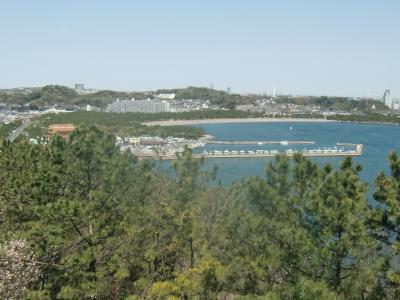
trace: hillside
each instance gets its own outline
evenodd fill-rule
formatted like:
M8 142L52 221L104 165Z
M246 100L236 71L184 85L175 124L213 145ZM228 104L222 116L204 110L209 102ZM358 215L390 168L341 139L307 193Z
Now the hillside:
M179 89L162 89L154 91L142 92L122 92L107 90L103 90L95 93L84 95L77 94L74 89L58 85L49 85L41 88L34 88L32 92L27 94L20 92L16 92L12 94L0 93L0 103L5 103L11 105L18 105L37 109L52 106L56 106L66 108L72 108L78 106L83 107L88 104L104 109L108 104L117 99L152 99L157 95L161 93L176 93L175 99L180 100L192 99L201 100L209 100L211 104L220 106L221 108L234 109L239 105L255 103L257 99L269 96L232 94L225 91L212 89L203 87L190 87ZM279 96L274 100L279 104L316 105L325 110L355 112L386 112L390 110L381 102L373 100L353 101L343 97L333 97L323 96L319 97L309 96L301 96L297 97L289 96Z
M345 97L330 97L326 96L314 97L309 96L307 97L296 97L280 96L275 100L279 103L287 103L301 105L317 105L321 107L321 109L325 109L338 111L355 112L368 112L370 111L387 112L391 110L385 106L383 102L370 99L366 100L358 101L350 100ZM372 109L373 106L376 109Z
M27 94L16 92L11 95L6 93L0 93L0 102L24 106L28 106L32 108L41 108L51 106L67 107L80 106L84 106L88 104L101 108L105 108L107 104L117 99L129 99L133 98L137 99L152 98L154 96L148 94L137 92L130 93L105 90L100 91L92 94L82 95L77 94L75 90L68 87L57 85L48 85L41 88L34 88L32 92Z

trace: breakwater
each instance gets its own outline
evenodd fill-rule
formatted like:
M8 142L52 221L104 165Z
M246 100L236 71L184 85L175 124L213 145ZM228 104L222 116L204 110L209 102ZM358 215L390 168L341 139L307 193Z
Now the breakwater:
M274 144L287 145L291 145L291 144L295 145L299 145L303 144L306 145L315 144L315 141L285 141L287 140L279 141L224 141L206 140L208 141L204 141L204 143L209 144L214 144L235 145L239 145L243 144L252 145L269 145Z
M307 157L329 157L342 156L340 157L349 156L358 156L362 155L363 151L363 144L343 143L337 143L337 146L345 146L354 148L355 149L346 150L334 148L332 149L305 149L300 151L296 150L288 149L283 151L273 150L246 150L238 150L228 151L230 150L221 151L217 150L213 151L209 151L205 150L200 154L197 153L193 154L193 157L198 158L228 158L257 158L272 157L279 155L293 156L296 154L300 154ZM139 158L156 158L166 160L170 160L178 158L176 154L168 153L155 153L151 154L139 155Z

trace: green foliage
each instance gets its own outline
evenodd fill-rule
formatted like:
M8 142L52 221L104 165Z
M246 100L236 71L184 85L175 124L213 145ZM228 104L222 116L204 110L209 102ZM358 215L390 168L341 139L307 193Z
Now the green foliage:
M130 93L124 92L119 92L107 90L103 90L98 92L90 94L85 95L81 95L75 99L73 103L77 105L82 106L88 104L101 108L105 108L108 104L117 99L149 99L147 98L154 99L153 95L147 93L135 92Z
M280 155L268 165L265 177L251 177L227 187L209 184L215 179L215 171L203 171L203 160L193 158L189 148L167 169L155 162L146 160L140 161L130 153L121 153L114 145L114 137L94 126L80 126L67 141L57 136L47 145L32 145L23 140L12 144L4 141L0 142L0 238L4 241L21 238L28 243L35 259L34 264L40 267L39 278L23 285L29 289L24 295L28 299L271 299L397 299L399 295L398 269L385 257L398 254L397 237L383 235L389 230L398 235L400 161L395 153L390 156L392 175L380 174L377 179L376 199L385 204L384 209L373 209L367 205L366 186L359 178L361 167L344 158L340 168L322 167L297 154L293 159ZM393 250L382 248L384 244L392 244Z
M300 105L317 105L321 107L321 109L327 110L338 111L351 112L355 113L360 112L369 112L376 111L383 112L390 111L390 109L384 105L381 101L371 100L370 99L359 101L350 100L349 98L345 97L331 97L325 96L315 97L311 96L299 97L295 97L279 96L276 101L279 103L288 103ZM376 107L373 109L372 107Z
M11 104L22 105L30 104L30 106L37 107L52 106L54 105L64 107L72 106L76 105L81 106L88 104L101 108L105 108L107 104L117 99L129 99L133 98L138 99L152 99L159 93L176 93L176 99L191 99L210 100L211 103L229 109L234 109L237 104L249 103L251 98L212 89L195 87L190 87L182 89L166 90L160 90L152 92L121 92L106 90L102 90L94 93L79 95L72 89L64 86L54 85L49 85L41 88L35 88L31 93L27 94L17 92L11 95L6 93L0 94L0 102Z
M358 177L359 167L353 165L350 159L345 159L340 170L332 170L330 167L323 169L300 156L295 156L292 162L286 157L278 156L275 162L269 165L265 179L255 177L247 181L241 189L240 196L241 201L249 201L252 206L242 213L251 217L241 217L239 226L234 220L232 224L227 223L228 230L234 230L235 236L231 246L238 251L234 258L239 260L238 265L247 266L242 270L235 271L247 272L247 281L239 288L254 294L273 289L280 283L288 284L299 281L302 277L325 282L329 288L347 299L362 295L367 298L377 287L375 278L383 265L376 254L377 243L369 233L368 221L372 212L367 204L365 187Z
M224 91L211 89L202 87L189 87L185 89L180 89L176 90L176 99L189 99L210 100L211 104L220 106L226 108L231 109L235 109L236 105L250 103L251 98L243 96L236 94L230 94Z
M376 222L380 225L382 230L379 233L379 239L383 241L392 248L394 252L391 263L393 264L400 255L400 245L399 241L400 233L400 158L396 152L391 152L389 156L389 162L391 174L387 175L382 172L376 177L376 184L377 188L374 195L375 199L384 205L384 206L376 212ZM393 286L392 292L396 297L400 297L400 272L397 268L389 269L386 274L388 279Z
M356 122L375 123L390 123L399 124L400 122L400 116L396 115L386 115L375 113L368 113L370 114L358 115L338 115L328 116L327 119L331 120L335 120L347 122Z
M152 94L136 92L129 93L104 90L98 92L85 95L78 95L75 90L64 86L56 85L48 85L41 88L34 88L32 92L27 94L15 92L16 93L10 94L4 93L0 95L0 101L8 104L21 105L21 106L28 105L33 108L42 108L48 106L72 107L75 105L83 106L87 104L102 108L105 108L107 104L118 98L121 99L132 99L130 98L142 99L153 98Z
M132 136L147 135L164 137L171 136L197 139L205 134L203 128L188 126L149 126L142 123L147 122L165 120L188 120L199 119L240 118L251 118L264 117L275 118L280 116L266 115L262 113L255 113L231 110L207 110L203 111L176 113L117 113L95 112L76 112L57 114L47 114L33 120L27 131L31 137L43 136L47 134L47 130L49 125L57 123L72 123L76 125L95 125L107 132L122 136ZM327 119L331 120L361 122L375 122L400 123L400 118L394 115L369 114L367 115L354 115L346 116L340 115L328 116ZM284 117L295 118L305 118L310 119L319 118L323 119L324 116L316 114L296 114ZM17 123L11 125L0 127L0 135L10 132L10 127L15 127Z
M123 114L99 112L70 112L72 113L54 114L50 114L44 115L39 118L34 120L27 131L31 137L43 136L47 134L48 127L52 124L63 123L71 123L77 125L84 125L86 126L95 125L107 132L121 136L137 136L144 135L159 136L164 138L169 136L182 137L193 139L196 139L204 135L204 129L186 126L148 126L141 123L147 118L151 118L152 114L130 113Z
M5 138L9 135L11 131L21 126L22 122L23 121L18 120L7 124L0 124L0 138Z
M78 96L74 90L70 88L64 86L56 85L49 85L42 88L34 88L32 92L28 94L15 92L14 94L0 94L0 102L3 102L9 104L19 105L23 106L28 104L36 108L38 107L49 106L57 105L61 103L68 106L73 104L73 99L77 98Z

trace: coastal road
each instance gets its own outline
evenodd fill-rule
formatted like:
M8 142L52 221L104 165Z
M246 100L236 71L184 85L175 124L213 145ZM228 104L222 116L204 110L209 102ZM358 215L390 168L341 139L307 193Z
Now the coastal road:
M28 119L24 119L26 120L22 120L22 125L17 128L10 133L7 138L8 141L12 142L27 128L30 124L30 120Z

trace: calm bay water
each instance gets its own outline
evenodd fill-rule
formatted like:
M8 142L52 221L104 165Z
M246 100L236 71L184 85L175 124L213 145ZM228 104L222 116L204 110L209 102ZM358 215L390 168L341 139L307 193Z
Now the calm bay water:
M272 140L276 141L289 140L315 141L317 143L311 148L334 147L337 142L344 143L359 143L364 145L363 155L353 159L363 165L362 179L368 182L370 187L369 195L373 193L374 185L374 178L381 171L389 172L387 160L388 155L391 150L400 151L400 127L395 125L365 124L330 122L301 122L284 122L280 123L235 123L194 125L204 128L207 133L213 135L216 140L232 141L236 140L253 141ZM257 175L263 176L268 162L273 158L241 158L239 159L207 159L204 165L208 168L218 166L218 179L224 184L228 184L243 177ZM337 157L310 158L321 164L328 164L338 167L343 158ZM210 145L207 149L232 150L232 146L221 145L215 146ZM292 146L284 147L275 145L268 148L283 149L304 149L304 145L296 147ZM247 150L246 146L242 145L238 147ZM261 147L253 145L254 150ZM197 149L200 151L205 149Z

